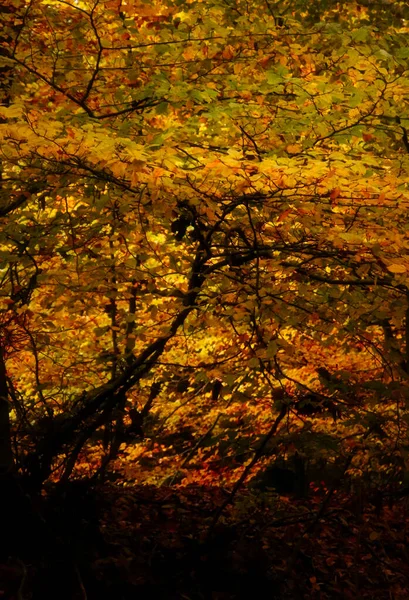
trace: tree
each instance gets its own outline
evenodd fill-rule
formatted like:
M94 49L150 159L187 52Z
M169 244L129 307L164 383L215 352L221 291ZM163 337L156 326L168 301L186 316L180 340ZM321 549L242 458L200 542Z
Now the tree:
M366 369L369 363L380 373L386 365L392 378L408 376L407 203L408 143L406 109L406 6L396 2L392 12L381 8L378 29L372 28L374 6L363 3L314 3L314 14L308 14L304 3L234 2L151 3L92 0L18 3L8 0L2 10L2 68L10 82L0 111L2 152L1 309L8 381L18 466L38 489L56 468L60 477L69 478L86 443L95 432L105 426L112 449L131 404L145 415L152 406L151 385L163 382L163 391L174 374L182 371L192 385L205 390L208 381L222 381L223 393L215 398L220 414L237 393L264 399L273 396L278 385L309 390L317 381L315 368L324 366L334 370L347 351ZM2 437L9 438L4 417ZM207 397L201 410L210 413Z

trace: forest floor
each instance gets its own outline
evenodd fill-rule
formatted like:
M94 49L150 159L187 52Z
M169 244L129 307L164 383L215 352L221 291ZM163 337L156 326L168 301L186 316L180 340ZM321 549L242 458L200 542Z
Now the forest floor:
M401 498L392 505L375 506L359 497L337 491L329 495L319 490L313 490L307 499L280 497L272 493L257 495L243 489L214 525L214 514L227 498L227 492L219 487L190 486L177 488L146 486L120 486L104 484L91 491L77 490L56 502L51 496L42 519L48 529L49 548L35 556L10 557L7 564L0 565L0 598L7 600L104 600L160 599L165 600L227 600L265 597L274 600L318 600L337 599L406 600L409 596L409 504L407 498Z

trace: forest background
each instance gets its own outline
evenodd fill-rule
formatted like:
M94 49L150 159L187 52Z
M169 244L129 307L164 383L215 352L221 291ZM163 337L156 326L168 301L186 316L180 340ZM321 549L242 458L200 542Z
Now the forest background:
M103 0L4 0L0 9L0 221L0 466L5 486L11 473L19 473L24 489L36 495L47 483L94 477L129 484L220 486L233 493L272 462L294 480L283 487L306 496L316 471L337 473L335 480L388 495L406 488L408 448L409 298L409 241L408 38L409 8L405 2L267 1Z

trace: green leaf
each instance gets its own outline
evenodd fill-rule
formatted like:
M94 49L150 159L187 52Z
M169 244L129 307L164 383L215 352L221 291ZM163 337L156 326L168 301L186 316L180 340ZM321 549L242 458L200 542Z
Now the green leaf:
M106 334L109 329L108 325L104 327L98 327L94 328L93 332L96 337L100 337Z
M169 106L167 102L161 102L155 109L156 113L160 115L164 115L168 113Z

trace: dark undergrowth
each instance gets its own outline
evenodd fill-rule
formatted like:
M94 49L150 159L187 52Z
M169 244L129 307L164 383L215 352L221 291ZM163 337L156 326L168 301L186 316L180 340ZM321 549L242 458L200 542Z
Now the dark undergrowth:
M177 488L146 486L125 487L108 484L92 487L86 482L74 482L61 491L51 489L35 510L36 525L29 530L28 523L17 531L11 554L0 568L1 598L12 600L42 600L47 597L61 600L142 599L225 600L263 597L283 600L312 599L407 599L409 595L409 554L407 550L409 530L409 506L406 496L389 497L387 502L349 492L314 490L305 498L242 490L215 524L214 516L228 493L220 487L189 486Z

